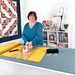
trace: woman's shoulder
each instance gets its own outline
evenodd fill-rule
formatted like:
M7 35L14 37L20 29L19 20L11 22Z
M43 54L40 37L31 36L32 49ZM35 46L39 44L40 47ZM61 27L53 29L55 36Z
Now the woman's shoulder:
M39 22L37 22L38 25L43 25Z
M23 26L26 27L28 26L28 23L27 23Z
M24 24L27 26L29 23Z

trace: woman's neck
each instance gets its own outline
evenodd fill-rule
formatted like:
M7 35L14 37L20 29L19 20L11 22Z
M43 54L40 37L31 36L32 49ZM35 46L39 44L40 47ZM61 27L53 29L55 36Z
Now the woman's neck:
M32 23L36 23L36 21L30 21L29 23L34 24Z
M29 25L33 25L37 22L35 21L33 22L29 22Z
M36 21L34 22L29 22L29 25L31 29L34 25L35 25Z

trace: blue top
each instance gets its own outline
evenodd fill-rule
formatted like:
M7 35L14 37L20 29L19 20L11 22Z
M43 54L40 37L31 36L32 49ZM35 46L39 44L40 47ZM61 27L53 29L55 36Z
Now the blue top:
M30 42L31 41L33 45L34 46L39 45L43 45L43 41L42 28L42 24L38 22L36 22L34 26L31 28L30 29L29 23L26 23L24 27L24 29L22 34L22 38L24 41L24 43L25 45L28 40Z

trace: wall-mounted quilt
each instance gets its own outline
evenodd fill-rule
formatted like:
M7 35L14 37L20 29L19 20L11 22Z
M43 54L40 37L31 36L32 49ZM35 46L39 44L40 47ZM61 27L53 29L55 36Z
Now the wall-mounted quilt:
M18 0L0 0L0 42L9 41L9 40L16 39L21 37L21 24L20 11L20 1Z

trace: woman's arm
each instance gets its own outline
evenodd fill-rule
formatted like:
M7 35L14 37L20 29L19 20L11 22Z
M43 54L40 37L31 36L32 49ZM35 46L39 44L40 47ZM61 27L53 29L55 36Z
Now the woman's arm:
M27 41L28 41L25 35L25 25L23 30L22 37L23 41L24 39L24 43L25 45Z
M37 32L37 36L31 41L33 45L39 41L40 39L41 37L42 39L42 25L43 24L39 23L40 25L38 27Z

